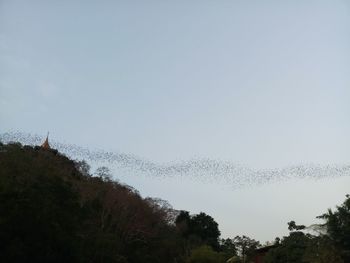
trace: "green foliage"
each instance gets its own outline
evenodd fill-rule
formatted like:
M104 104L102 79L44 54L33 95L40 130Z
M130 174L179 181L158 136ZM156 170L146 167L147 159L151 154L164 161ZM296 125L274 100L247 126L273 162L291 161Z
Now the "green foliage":
M334 245L332 241L327 237L323 236L319 236L317 237L313 237L309 242L304 254L303 260L306 262L313 263L342 263L344 262L341 257L340 252Z
M187 263L224 263L228 260L227 254L214 251L210 246L204 245L193 250L188 260L187 259Z
M239 253L241 257L243 262L249 262L252 258L254 255L255 251L260 245L260 243L259 242L244 235L242 236L237 236L233 239L233 243L235 247Z
M178 230L182 236L187 240L187 244L190 248L197 247L203 245L207 245L211 246L214 250L218 251L220 247L219 242L220 231L219 231L217 222L210 216L202 212L199 214L190 216L189 212L181 210L175 221Z
M289 236L283 238L280 243L279 246L269 251L264 259L264 263L296 263L303 262L304 253L309 241L310 237L309 235L306 235L302 232L297 231L295 232L291 232Z
M277 263L281 262L290 263L296 262L319 263L339 263L348 262L347 257L346 250L336 242L348 238L343 234L346 231L346 224L341 224L341 222L346 222L350 214L344 213L344 206L347 205L345 201L342 207L337 207L337 210L334 214L330 209L327 214L322 215L321 218L326 219L327 233L326 235L321 235L315 236L298 231L294 231L290 232L289 236L285 237L280 241L276 242L277 247L269 251L264 259L264 263ZM297 225L293 220L288 223L288 230L299 230L306 229L306 227L302 225ZM344 226L345 230L339 230ZM338 217L342 217L341 221ZM340 209L342 212L338 213ZM341 242L342 245L345 243Z
M180 212L176 218L175 221L176 226L181 235L186 238L190 235L191 231L190 227L191 225L191 217L188 211L180 211Z
M342 251L342 256L345 262L350 262L350 197L348 194L345 200L342 205L336 207L336 209L334 212L329 208L328 212L318 217L325 220L326 222L325 224L327 232L327 236L331 239L335 246Z
M324 236L314 236L297 231L298 232L291 232L289 236L283 238L280 244L275 248L269 251L264 259L264 263L294 262L321 263L342 263L344 262L340 256L340 252L334 245L330 239Z
M324 214L318 217L325 220L325 224L319 226L325 227L326 232L317 236L306 234L300 231L306 229L306 227L302 225L297 225L294 221L288 222L288 229L292 231L289 236L285 237L280 241L276 242L277 247L269 251L264 259L264 263L276 263L283 262L287 263L292 262L325 263L337 263L350 262L350 197L348 194L342 205L336 207L334 212L330 209Z
M191 218L190 225L191 233L199 237L204 243L209 245L213 248L217 250L219 247L218 239L220 235L220 232L218 228L218 225L212 217L202 212L199 214L195 215Z
M229 238L225 239L221 239L220 244L220 251L226 253L232 257L233 256L237 255L237 248L233 240Z

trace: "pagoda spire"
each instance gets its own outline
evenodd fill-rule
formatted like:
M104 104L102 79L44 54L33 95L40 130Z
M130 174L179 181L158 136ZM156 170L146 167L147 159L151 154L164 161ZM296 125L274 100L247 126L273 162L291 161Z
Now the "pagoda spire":
M41 146L41 148L46 149L51 149L51 148L48 141L49 133L48 131L47 136L45 140Z

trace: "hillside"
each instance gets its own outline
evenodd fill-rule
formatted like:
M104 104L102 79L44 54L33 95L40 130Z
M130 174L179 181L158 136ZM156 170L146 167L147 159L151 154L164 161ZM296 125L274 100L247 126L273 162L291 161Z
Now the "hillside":
M142 198L136 190L129 186L113 181L108 169L104 167L98 168L95 175L90 174L87 163L71 160L55 150L38 147L24 146L18 143L4 144L0 143L0 248L1 262L65 262L166 263L224 263L230 258L236 262L261 262L261 251L259 242L246 236L223 239L219 240L220 234L218 225L212 217L204 213L191 215L186 211L175 211L166 201L156 198ZM297 225L294 221L288 222L289 235L275 240L274 245L269 247L269 252L264 256L264 263L295 263L300 262L321 263L325 262L341 263L350 261L350 195L344 203L320 216L325 223L313 226L324 232L317 235L302 232L308 228L303 225Z
M3 262L180 262L183 253L181 239L177 233L174 223L174 212L167 203L158 199L144 199L131 187L113 181L103 174L103 168L99 177L92 177L88 172L86 163L73 161L53 150L45 150L38 147L23 146L19 144L1 145L0 156L0 201L1 205L0 240L1 253Z

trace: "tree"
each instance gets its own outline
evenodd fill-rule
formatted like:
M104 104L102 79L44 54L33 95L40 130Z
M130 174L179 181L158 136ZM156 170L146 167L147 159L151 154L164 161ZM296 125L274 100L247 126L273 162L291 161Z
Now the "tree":
M312 263L343 263L344 261L342 260L340 251L336 248L331 240L326 236L315 236L317 237L312 237L309 241L305 251L304 254L303 259L305 262Z
M221 239L220 244L220 250L225 253L231 256L237 255L237 250L236 245L235 245L233 240L229 238L225 239Z
M8 170L2 165L0 171L0 252L3 262L76 262L79 251L77 246L80 242L79 234L79 220L81 219L82 211L78 203L78 196L71 186L60 178L55 176L47 176L39 171L28 167L26 170L25 177L20 176L22 164L18 160L17 167L8 166ZM13 171L17 170L16 174L9 172Z
M289 236L283 238L280 243L276 248L269 250L269 251L264 259L264 263L298 263L303 262L304 253L308 244L309 240L311 236L309 235L305 235L303 232L297 231L289 233Z
M236 236L233 240L233 242L242 259L243 263L248 262L254 254L254 252L260 245L260 243L259 242L244 235L242 236Z
M90 174L90 166L86 161L82 160L83 161L77 161L75 162L75 166L79 171L81 174L85 176L89 176Z
M95 174L104 181L112 181L112 176L109 168L104 166L97 168Z
M213 249L218 250L219 248L219 242L220 231L219 231L217 222L210 216L202 212L199 214L195 215L191 218L190 225L190 233L200 237L201 241L205 244L210 245Z
M217 222L210 216L202 212L198 214L191 216L188 211L181 211L178 215L175 220L176 227L183 238L184 237L187 241L187 245L191 249L203 245L207 245L211 246L214 250L218 251L220 247L219 242L220 231L219 231Z
M225 263L228 258L227 257L224 253L220 253L213 250L210 246L204 245L192 250L192 251L190 256L187 261L187 263Z
M341 250L342 256L345 262L350 262L350 196L346 194L346 199L342 205L336 207L336 209L334 212L329 208L328 212L318 217L325 220L326 232L327 236L332 240L337 248Z
M100 170L102 177L92 176L89 172L89 166L84 162L77 163L54 151L44 150L39 147L23 146L19 144L0 145L0 248L1 262L41 262L134 263L138 262L151 263L176 262L184 263L184 256L181 237L174 224L172 207L165 201L160 199L142 198L135 189L106 178L106 169Z
M296 222L295 221L291 221L287 223L288 225L288 230L292 231L294 230L301 231L299 230L304 230L306 227L303 225L296 225Z
M188 211L181 210L175 220L175 223L178 230L183 237L188 237L189 234L191 221L191 217Z

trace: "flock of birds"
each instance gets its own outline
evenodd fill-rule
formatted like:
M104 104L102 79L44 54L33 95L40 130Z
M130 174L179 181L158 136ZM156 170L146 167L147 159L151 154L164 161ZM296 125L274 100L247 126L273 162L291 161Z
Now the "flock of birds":
M350 165L304 165L292 166L280 169L273 169L257 170L218 160L206 159L193 159L185 161L164 164L152 162L138 157L134 155L100 150L93 150L72 144L68 144L50 140L51 147L57 150L70 158L78 160L84 160L93 165L99 165L108 166L117 169L126 169L132 172L140 172L147 176L152 176L161 178L174 177L184 177L203 182L216 183L220 182L235 188L257 185L294 179L318 179L332 177L350 176ZM43 136L20 132L9 132L0 134L0 141L4 143L17 142L27 145L40 145L44 140Z

